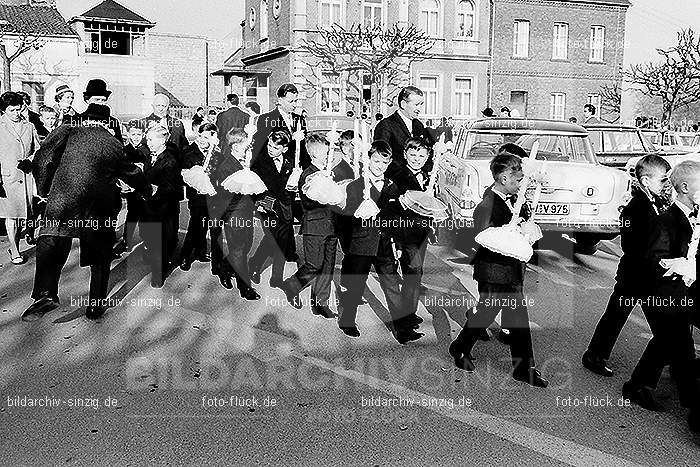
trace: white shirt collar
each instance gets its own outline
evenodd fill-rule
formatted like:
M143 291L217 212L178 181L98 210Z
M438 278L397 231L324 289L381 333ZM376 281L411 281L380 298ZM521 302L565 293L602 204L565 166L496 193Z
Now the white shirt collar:
M412 119L408 118L399 110L396 111L404 122L410 134L411 133L412 135L412 127L413 127L412 123Z

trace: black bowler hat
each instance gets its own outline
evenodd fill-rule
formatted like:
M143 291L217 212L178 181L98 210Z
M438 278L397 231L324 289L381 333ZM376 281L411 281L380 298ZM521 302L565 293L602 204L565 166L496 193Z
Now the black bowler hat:
M110 119L110 108L106 105L91 103L93 104L89 104L87 109L82 116L84 120L88 120L104 122L108 122Z
M84 97L87 101L87 99L93 96L103 96L108 97L111 95L111 91L108 91L105 81L101 79L91 79L87 84L86 89L84 93Z

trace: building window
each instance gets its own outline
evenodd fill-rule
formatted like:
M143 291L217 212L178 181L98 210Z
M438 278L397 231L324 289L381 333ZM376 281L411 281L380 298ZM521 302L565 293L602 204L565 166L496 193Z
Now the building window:
M516 20L514 23L513 48L513 57L526 58L529 56L529 30L530 22L523 20Z
M472 92L473 82L472 78L458 77L455 80L454 100L455 106L454 112L457 117L468 117L472 116Z
M322 28L331 26L334 24L342 25L341 16L341 0L321 0L320 5L319 26Z
M341 113L341 89L340 78L338 74L330 73L323 73L321 84L321 90L320 94L321 98L320 107L320 112L325 113Z
M267 0L261 0L260 5L260 41L264 40L268 38L268 5Z
M555 120L565 120L566 94L562 93L552 93L550 103L550 119Z
M555 23L553 31L553 51L552 58L559 60L566 60L568 57L568 24L564 23Z
M373 27L381 27L383 23L383 0L363 0L363 22L364 26Z
M472 38L476 35L474 34L475 24L475 7L472 0L461 0L457 5L456 23L455 34L457 38Z
M424 92L424 104L423 113L427 116L433 117L438 116L439 112L438 113L439 107L438 105L439 101L439 76L421 76L419 79L419 88Z
M590 50L589 61L594 62L603 62L604 54L605 28L602 26L592 26L590 33Z
M421 9L420 16L421 26L427 35L434 37L439 37L441 34L440 20L441 16L441 5L439 0L421 0Z
M600 113L600 105L601 99L600 94L588 94L587 99L587 103L592 105L595 106L597 115L601 114Z

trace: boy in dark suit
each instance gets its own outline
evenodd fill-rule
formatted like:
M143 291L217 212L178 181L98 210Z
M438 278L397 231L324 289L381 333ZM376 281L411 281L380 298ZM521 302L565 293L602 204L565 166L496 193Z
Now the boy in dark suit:
M293 276L286 280L283 288L287 296L287 300L298 309L302 307L301 300L299 294L313 279L314 282L311 294L311 308L313 313L328 318L336 317L329 307L330 291L330 286L335 265L337 242L335 231L335 215L330 205L325 205L310 199L302 192L302 188L310 176L324 169L328 161L329 143L325 137L317 133L312 133L306 137L306 146L312 162L303 172L299 181L299 188L303 211L301 230L303 236L304 256L304 262Z
M142 196L133 190L125 194L127 211L124 225L123 238L122 244L118 246L116 253L118 254L124 251L129 251L133 246L134 233L137 225L143 213L144 207L144 201ZM146 158L150 156L148 148L144 141L144 133L138 121L131 121L127 127L129 141L124 148L127 160L135 164L143 170Z
M402 206L398 201L392 203L396 212L396 216L402 220L401 224L394 229L394 237L398 248L401 252L399 259L403 281L402 290L403 299L401 309L404 315L403 319L408 325L417 326L423 321L416 313L418 306L423 271L423 267L428 241L428 237L431 231L431 219L420 215ZM422 139L411 138L406 141L404 153L404 162L395 162L397 168L390 177L397 187L398 196L405 194L407 190L426 191L430 175L424 169L432 151Z
M646 265L645 257L650 237L656 227L658 217L662 203L660 198L665 190L670 189L667 173L670 169L670 164L659 155L648 155L639 160L634 170L641 189L634 190L632 199L621 211L621 243L623 254L619 263L616 278L616 284L605 311L597 325L588 347L582 358L583 366L593 372L608 378L615 373L607 365L607 361L624 325L637 302L641 303L647 292L647 283L651 276L651 272L644 269Z
M225 144L230 146L230 150L215 153L211 163L211 180L217 193L208 199L210 218L214 221L211 229L212 271L219 276L221 284L228 289L232 289L231 277L235 275L237 287L242 298L249 300L257 300L261 297L252 286L248 265L248 254L252 246L254 230L254 216L255 204L251 196L232 193L221 186L222 182L232 174L242 169L248 147L248 137L243 129L232 128L227 135ZM226 259L223 252L224 234L228 250Z
M382 227L391 221L390 200L395 199L397 195L397 186L384 175L391 162L391 148L385 141L377 141L372 144L369 154L370 197L380 209L380 213L374 218L368 220L352 217L348 220L349 237L346 251L342 263L340 285L338 290L339 310L338 325L345 334L354 337L359 337L360 333L355 322L357 308L361 302L370 270L373 265L385 296L392 321L393 335L399 343L404 344L421 338L424 334L415 332L412 327L401 320L401 303L400 280L397 270L396 258L393 249L390 229ZM347 216L353 216L364 199L365 178L359 178L347 185L346 192L346 202L344 212Z
M516 259L479 247L472 261L474 268L474 279L478 282L479 298L475 313L470 313L467 323L449 349L456 366L471 372L475 369L470 353L480 334L492 323L499 312L503 311L503 324L511 331L510 345L513 368L513 378L538 387L546 387L548 383L535 368L528 314L523 292L524 263ZM528 155L522 148L512 143L505 143L491 162L490 167L494 180L493 185L485 191L482 201L477 206L474 213L474 222L475 232L480 232L490 227L499 227L509 223L513 215L514 201L512 197L517 194L523 178L521 161ZM522 217L527 217L527 210L517 213Z
M161 288L168 273L171 259L177 245L177 235L179 212L179 200L182 187L181 169L178 150L173 143L168 142L169 132L167 128L159 125L155 125L149 129L146 135L146 139L150 154L145 163L144 174L155 190L153 196L145 204L140 226L140 232L146 248L146 259L151 268L151 286L155 288Z
M623 396L650 410L662 410L654 402L646 397L650 387L656 386L660 369L667 363L671 363L678 390L681 405L690 408L689 423L691 430L700 432L700 387L691 367L695 354L690 322L694 306L691 292L681 277L682 269L678 263L663 265L664 260L683 259L687 256L697 216L697 206L700 202L700 161L683 161L670 171L670 180L677 194L674 204L658 217L658 228L654 229L648 243L647 259L653 274L647 285L648 295L646 299L647 305L643 310L653 335L629 380L623 386Z
M193 261L209 262L210 258L207 253L206 237L208 220L207 196L199 193L192 187L186 185L186 196L188 200L189 220L187 231L180 253L180 268L185 271L190 269ZM198 138L183 151L183 169L189 169L197 165L203 165L207 154L210 150L215 151L212 147L218 145L217 130L216 125L208 123L201 125L198 129Z
M294 241L292 208L293 194L286 189L287 182L292 171L294 162L287 149L290 138L286 131L277 131L270 134L267 143L254 158L251 165L251 169L258 174L267 187L267 195L273 199L272 210L263 214L271 228L264 230L264 235L256 251L251 258L249 263L251 279L255 284L259 283L262 269L268 259L272 257L272 272L270 282L271 287L281 287L283 283L283 276L285 260L293 260L296 255L296 249Z

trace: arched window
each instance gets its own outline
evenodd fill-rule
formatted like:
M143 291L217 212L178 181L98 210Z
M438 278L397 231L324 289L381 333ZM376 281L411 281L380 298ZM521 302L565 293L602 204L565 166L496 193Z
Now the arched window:
M441 16L442 18L441 3L439 0L421 0L420 23L423 30L430 36L436 37L441 35Z
M473 38L475 35L475 21L476 15L474 2L471 0L459 0L457 6L455 36L459 38Z
M262 40L268 38L268 20L269 16L268 11L268 4L267 0L261 0L260 7L260 39Z

